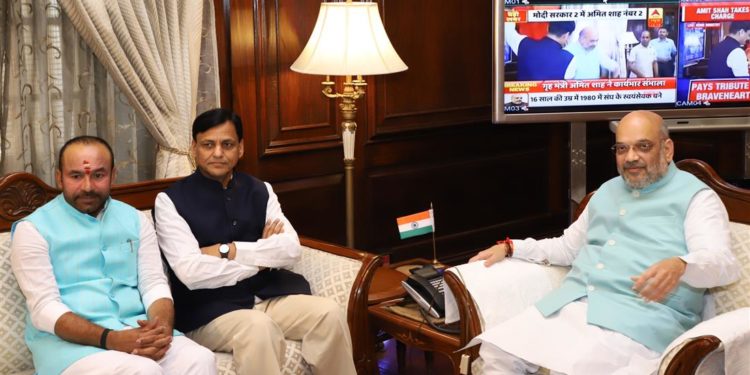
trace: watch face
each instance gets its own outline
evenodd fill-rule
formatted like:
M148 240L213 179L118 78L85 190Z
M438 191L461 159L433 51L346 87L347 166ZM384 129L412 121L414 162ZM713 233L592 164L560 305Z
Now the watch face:
M221 244L219 247L219 252L222 257L227 257L229 253L230 247L229 249L229 245L225 244Z

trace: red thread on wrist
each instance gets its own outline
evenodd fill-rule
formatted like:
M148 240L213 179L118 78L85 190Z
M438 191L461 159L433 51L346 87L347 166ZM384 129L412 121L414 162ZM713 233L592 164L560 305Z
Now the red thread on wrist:
M497 241L497 245L504 244L507 246L506 257L512 257L514 252L514 246L513 242L510 238L506 236L507 237L503 240Z

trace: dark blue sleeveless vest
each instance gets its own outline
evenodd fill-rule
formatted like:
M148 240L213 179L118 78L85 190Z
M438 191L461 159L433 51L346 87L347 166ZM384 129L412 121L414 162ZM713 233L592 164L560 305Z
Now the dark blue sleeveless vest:
M183 217L188 224L200 247L236 241L254 242L261 238L266 219L266 212L269 195L265 183L251 176L236 172L225 190L219 182L205 177L197 170L195 173L175 183L165 191L173 203L179 215ZM286 270L263 270L254 276L239 282L235 285L212 289L189 290L177 277L170 266L168 271L175 307L175 327L184 332L189 332L208 323L217 317L235 310L253 308L255 297L265 298L290 294L311 294L309 284L302 276Z
M563 49L559 43L547 37L537 41L526 36L519 45L518 58L518 69L517 80L521 81L536 80L563 80L568 66L573 58L573 54L568 51Z
M707 74L707 78L736 78L731 68L727 66L727 60L728 56L734 49L741 48L740 42L730 37L726 37L725 39L714 47L711 53L708 64Z

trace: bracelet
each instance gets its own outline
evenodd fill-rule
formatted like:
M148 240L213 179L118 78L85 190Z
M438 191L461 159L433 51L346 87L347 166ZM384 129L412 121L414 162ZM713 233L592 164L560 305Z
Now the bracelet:
M503 240L497 241L498 246L499 245L504 243L507 247L506 257L512 257L514 252L514 246L513 242L510 238L506 236L507 237Z
M108 334L113 330L106 328L105 328L100 336L99 347L106 350L106 345Z

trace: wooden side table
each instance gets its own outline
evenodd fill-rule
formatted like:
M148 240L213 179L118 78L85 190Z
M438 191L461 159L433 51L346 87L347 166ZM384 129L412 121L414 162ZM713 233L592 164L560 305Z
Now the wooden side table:
M373 305L396 300L405 297L407 293L401 286L401 282L407 278L407 275L396 270L390 267L380 266L376 271L371 284L368 296L368 305Z
M460 348L459 334L450 334L441 332L433 328L426 322L401 315L392 311L387 307L399 304L400 300L388 299L383 299L381 303L371 303L368 310L370 329L374 340L380 329L393 337L400 343L418 348L425 351L428 368L431 364L431 352L436 352L444 354L450 359L455 374L459 374L461 353L453 353ZM370 302L375 302L377 297L392 297L397 294L402 297L407 295L400 282L408 277L399 271L391 270L392 272L377 273L373 279L373 286L379 284L379 289L370 291ZM392 265L391 267L403 266L409 264L416 266L432 263L424 259L416 259ZM403 368L403 353L398 353L399 368Z

